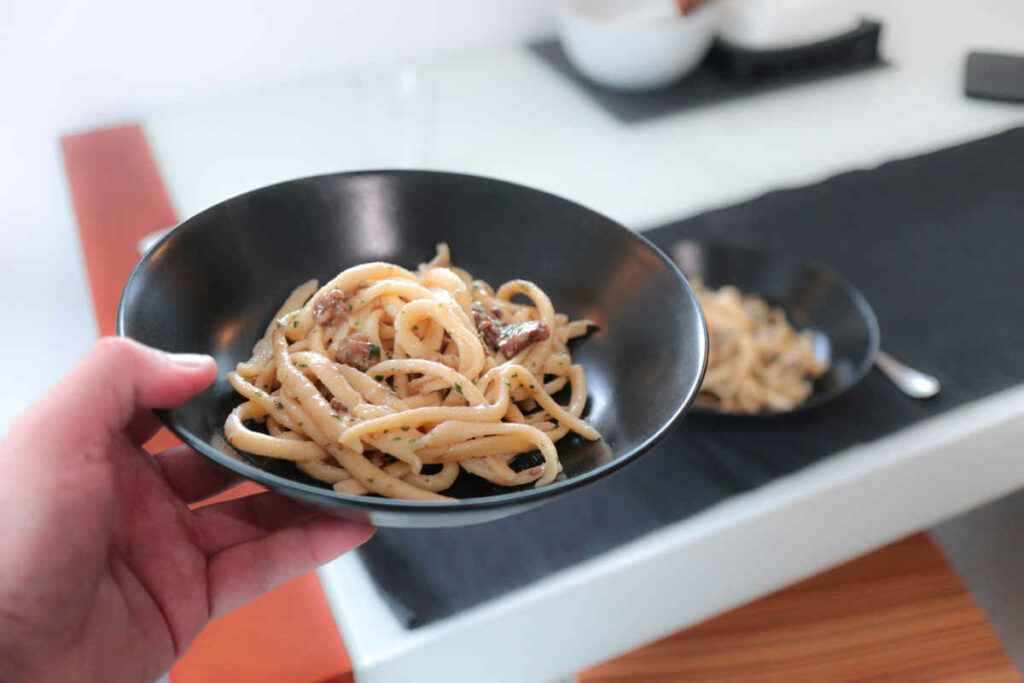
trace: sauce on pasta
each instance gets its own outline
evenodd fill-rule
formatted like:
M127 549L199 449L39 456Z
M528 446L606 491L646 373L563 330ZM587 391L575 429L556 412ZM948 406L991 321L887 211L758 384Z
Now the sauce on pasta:
M301 471L346 493L416 500L450 500L443 495L463 470L502 486L547 485L562 472L555 443L571 432L593 441L601 435L581 417L588 396L584 368L572 362L568 341L586 334L593 323L556 313L548 296L535 284L517 278L496 289L451 264L448 245L439 244L435 258L414 271L379 261L346 269L321 288L314 280L299 286L283 303L247 362L239 363L227 379L246 400L231 412L224 426L226 439L237 449L261 456L291 460ZM522 453L539 452L541 458L523 469L509 465ZM552 396L569 387L568 405L559 404Z

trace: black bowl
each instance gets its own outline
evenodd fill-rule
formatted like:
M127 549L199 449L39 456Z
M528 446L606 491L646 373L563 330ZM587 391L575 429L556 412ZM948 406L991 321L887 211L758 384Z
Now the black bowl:
M678 269L647 241L604 216L553 195L501 181L464 175L413 171L384 171L337 174L301 179L262 188L225 201L184 222L148 252L131 275L123 293L118 318L118 333L171 352L206 352L216 357L222 375L212 388L161 418L180 438L217 463L277 491L325 507L337 514L383 526L418 527L453 526L492 520L525 510L612 473L654 445L680 416L696 394L706 362L706 333L697 302ZM457 264L494 284L518 277L534 280L550 295L557 310L595 320L601 328L573 347L574 360L583 365L589 378L587 417L605 438L595 444L568 437L558 444L566 477L546 487L503 490L463 472L452 493L460 498L450 503L417 502L341 494L301 474L289 463L236 452L223 438L222 423L239 400L223 375L248 356L275 309L295 285L313 276L324 282L345 267L376 259L412 266L429 259L437 242L448 241Z
M792 411L750 414L730 413L695 407L695 413L750 417L770 417L812 409L834 399L857 384L871 368L880 343L879 325L872 308L858 290L836 272L820 264L800 261L786 254L720 242L682 238L668 247L667 252L688 277L699 276L710 289L732 284L745 293L758 295L771 304L783 308L795 328L811 331L815 336L815 350L830 362L830 369L815 382L812 395Z

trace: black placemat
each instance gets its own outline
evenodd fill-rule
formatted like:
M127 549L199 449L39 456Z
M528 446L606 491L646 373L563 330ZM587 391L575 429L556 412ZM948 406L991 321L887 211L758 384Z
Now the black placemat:
M637 123L682 110L707 106L784 87L789 87L885 66L878 52L881 23L865 21L849 34L803 48L762 52L739 49L717 41L697 70L678 83L662 90L647 92L620 92L602 87L584 78L568 60L558 40L552 39L533 43L529 47L542 61L583 91L608 113L623 123Z
M927 403L904 398L875 371L852 392L812 412L778 420L725 421L721 418L690 416L660 446L611 478L524 515L482 526L444 530L381 530L359 553L381 589L408 626L422 625L495 597L577 563L859 443L874 440L933 415L1023 382L1024 295L1024 128L920 157L889 163L873 170L847 173L813 186L770 193L749 202L700 215L645 233L664 249L680 237L713 237L783 249L833 265L860 287L877 310L885 348L943 380L943 394Z

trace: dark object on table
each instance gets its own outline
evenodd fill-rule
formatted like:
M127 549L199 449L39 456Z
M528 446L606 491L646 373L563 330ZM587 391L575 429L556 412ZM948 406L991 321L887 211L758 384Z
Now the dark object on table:
M1024 231L1019 228L1024 210L1024 127L922 156L887 163L875 169L845 173L814 185L772 192L749 201L682 220L644 233L664 250L683 239L720 240L790 253L797 260L824 260L854 282L873 305L889 351L929 370L942 370L943 393L926 402L904 397L879 373L873 372L842 397L814 409L770 420L732 420L725 429L721 418L692 414L655 449L632 466L584 491L516 518L459 530L383 530L357 552L400 618L412 626L433 622L580 564L748 491L823 461L851 447L875 440L1024 382L1019 340L1024 337L1024 301L1020 293ZM828 520L823 518L821 534L829 533Z
M696 393L706 361L706 337L698 306L677 268L647 241L604 216L554 195L497 180L457 174L409 171L385 171L338 174L295 180L249 192L219 204L184 222L147 253L125 286L117 321L119 333L168 351L211 353L218 361L222 375L211 389L161 418L180 438L219 464L282 493L379 526L433 527L478 523L522 512L603 477L638 457L664 435ZM451 492L462 500L445 503L396 500L339 493L299 473L290 462L237 453L223 438L224 418L241 400L223 376L248 356L279 305L296 285L314 276L324 283L346 267L380 259L412 267L431 258L436 242L449 242L458 263L493 284L521 277L536 281L565 314L593 319L601 328L573 347L574 361L587 369L589 402L584 415L605 438L595 443L568 436L558 444L566 478L541 488L507 489L462 472Z
M821 79L854 73L886 65L878 53L882 24L865 20L861 25L846 34L800 47L774 50L750 50L717 42L695 72L667 89L651 92L620 92L598 86L580 75L568 60L556 39L532 44L530 49L552 68L582 89L614 118L626 123L640 122L682 110L711 105L779 88L807 83Z
M767 79L793 77L814 72L858 65L877 65L879 61L879 43L881 35L881 23L865 20L857 27L846 33L795 47L764 50L749 49L720 40L714 44L708 58L711 64L717 67L727 76L736 79Z
M965 73L965 92L968 97L1013 102L1024 102L1024 55L1016 55L982 52L972 52L967 57Z
M815 381L813 394L792 412L814 409L851 389L870 371L879 347L879 328L873 310L857 289L840 275L824 265L796 258L787 252L740 246L717 240L697 240L684 237L675 241L661 242L660 247L672 258L688 277L699 276L710 290L732 284L744 293L761 297L770 305L784 309L791 324L798 330L809 330L827 342L829 370ZM695 406L692 411L739 418L778 417L787 413L727 414Z

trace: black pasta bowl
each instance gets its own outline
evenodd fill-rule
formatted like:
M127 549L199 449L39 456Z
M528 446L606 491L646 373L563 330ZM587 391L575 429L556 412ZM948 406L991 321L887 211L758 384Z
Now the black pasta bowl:
M812 410L835 399L858 384L872 367L880 344L879 326L873 310L862 294L840 274L823 264L803 260L784 253L714 240L698 240L681 237L671 243L661 243L666 252L689 278L699 277L712 290L731 284L746 294L757 295L773 306L781 307L795 329L809 331L813 336L816 356L829 362L829 370L815 380L812 394L793 410L782 412L741 413L723 412L695 406L694 413L744 418L770 418Z
M220 373L215 385L181 407L160 415L169 428L202 455L246 478L339 515L381 526L436 527L479 523L521 512L591 483L634 460L663 437L695 397L706 364L706 333L696 300L678 269L650 243L608 218L562 198L530 188L482 177L422 171L369 171L303 178L255 190L222 202L183 222L145 255L125 285L118 314L118 333L166 351L208 353L218 361ZM541 285L559 311L594 320L600 328L573 346L574 362L582 364L588 376L588 402L584 417L604 435L602 441L590 442L568 436L557 444L565 475L548 486L505 490L463 471L449 494L457 498L450 502L407 501L340 493L300 473L291 463L238 452L227 443L222 432L226 416L241 401L224 376L249 354L277 307L297 284L314 276L324 283L346 267L376 259L411 267L431 258L436 242L450 243L455 263L493 284L524 277Z

